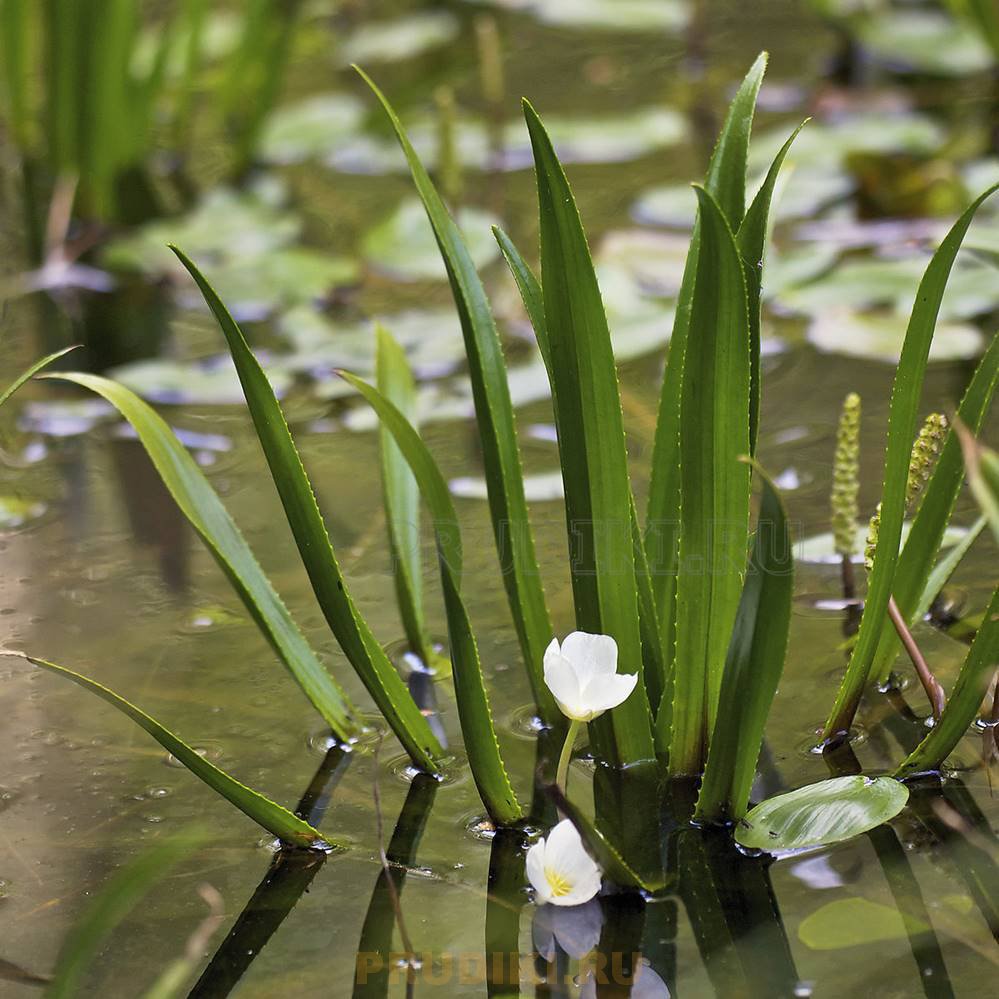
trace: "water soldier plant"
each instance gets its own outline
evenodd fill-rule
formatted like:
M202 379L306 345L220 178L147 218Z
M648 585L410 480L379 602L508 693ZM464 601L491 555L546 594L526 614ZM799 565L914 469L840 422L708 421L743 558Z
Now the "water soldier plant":
M940 719L892 776L837 778L748 807L766 722L781 677L787 645L793 589L792 536L779 491L755 459L762 389L760 302L771 203L781 168L797 129L780 149L747 206L747 162L753 115L766 64L765 54L753 65L732 101L702 186L665 369L644 519L638 512L609 328L579 209L542 119L526 100L523 109L534 157L540 224L540 274L502 231L496 231L548 370L561 465L576 631L560 644L544 594L528 512L518 442L501 341L485 290L458 229L388 101L362 72L398 137L443 257L463 332L500 573L538 716L564 751L552 781L553 754L543 753L538 778L609 881L629 888L663 886L659 815L647 805L667 788L693 788L679 822L733 827L741 844L767 850L813 845L858 834L894 817L908 799L905 778L937 770L971 724L999 653L999 595L997 590ZM894 382L879 522L865 606L846 674L820 738L827 749L846 742L863 692L898 655L891 603L909 625L946 578L934 568L964 474L960 441L948 428L931 474L920 446L915 469L925 481L917 502L908 483L924 371L947 278L972 217L994 187L972 202L933 255L919 289ZM402 620L413 655L430 659L413 529L420 500L433 526L459 721L472 778L495 827L516 826L526 817L499 749L478 642L468 610L461 527L445 479L411 419L412 378L404 354L385 329L378 332L376 385L342 373L381 419L383 488ZM254 426L316 598L331 632L416 769L440 776L453 762L354 602L281 406L243 332L196 264L176 249L218 322L235 364ZM204 475L155 411L122 386L94 375L53 375L103 395L130 421L179 506L209 547L259 627L339 741L358 735L358 713L302 636ZM317 844L317 831L219 771L152 719L92 680L32 657L103 697L143 726L195 774L281 838L295 845ZM848 480L856 463L855 427L860 402L849 401L837 462L837 546L850 558L856 495ZM994 338L972 378L956 416L971 434L982 426L999 374L999 338ZM596 765L594 820L566 794L566 766L583 721ZM574 897L570 876L546 856L568 833L549 836L540 866L551 896ZM994 477L994 460L975 451L973 479L982 495ZM917 505L904 548L899 542L909 501ZM761 494L753 528L753 479Z

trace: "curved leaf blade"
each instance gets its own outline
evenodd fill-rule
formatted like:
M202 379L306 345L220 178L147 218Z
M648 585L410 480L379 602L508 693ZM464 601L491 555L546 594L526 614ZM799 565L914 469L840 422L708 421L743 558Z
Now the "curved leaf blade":
M951 694L938 722L896 771L895 776L901 778L938 770L969 729L977 716L990 679L999 664L999 587L997 587Z
M676 576L679 542L681 503L680 461L680 428L684 362L689 339L692 301L695 289L701 224L699 216L693 230L680 288L660 396L652 460L645 528L646 547L667 654L671 656L675 644L676 598ZM757 98L769 58L763 52L753 64L732 100L711 159L704 186L717 199L734 232L742 225L749 141Z
M676 643L669 767L673 775L701 773L718 713L718 701L728 648L739 604L747 558L750 503L750 467L739 458L749 452L749 402L750 368L748 313L744 271L732 231L715 199L704 188L695 188L699 197L700 243L682 390L679 457L682 492L676 606Z
M783 670L788 639L793 591L793 553L787 519L779 493L770 479L757 468L764 487L750 569L745 581L725 665L718 714L709 749L708 758L695 813L700 820L717 822L740 819L746 812L766 722Z
M399 675L354 604L341 571L309 479L273 389L235 321L195 264L178 247L171 248L196 282L224 334L242 386L256 431L318 602L331 630L382 714L417 767L431 773L439 772L445 753Z
M133 427L166 487L189 522L205 542L256 623L315 708L341 740L355 737L360 731L355 708L319 660L264 573L231 516L202 471L165 422L148 404L122 385L99 376L83 373L61 373L45 376L75 383L107 399Z
M852 775L823 781L768 799L750 810L736 827L735 838L743 847L771 852L794 850L844 841L891 820L906 806L909 793L904 785L889 777L868 778L861 775Z
M106 701L141 727L200 780L263 828L290 845L306 848L324 847L328 843L318 831L288 810L240 782L208 760L159 722L109 688L86 676L54 663L18 652L8 653L23 657L36 666L66 678Z
M951 427L921 501L896 567L892 593L903 615L911 625L922 617L920 597L940 547L964 478L964 465L957 431ZM978 433L988 413L999 376L999 335L996 335L978 365L961 401L957 414L959 421L973 433ZM881 682L886 680L900 648L897 631L886 619L872 663L871 674Z
M755 454L759 426L761 390L761 308L763 275L772 199L779 174L790 147L806 122L801 122L777 153L760 188L736 231L736 238L745 268L749 317L751 378L749 411L750 429L750 453Z
M413 473L432 517L436 533L458 715L471 771L481 798L490 816L497 824L508 825L519 820L523 814L506 772L497 739L477 646L460 590L462 551L457 515L444 478L423 440L401 412L375 388L350 373L340 372L341 376L359 391L376 412L386 430L390 432Z
M885 621L897 566L905 504L910 452L915 435L922 384L937 318L948 278L965 235L977 210L999 186L995 185L979 196L956 222L931 259L917 292L893 386L891 398L879 536L859 633L844 678L822 734L826 742L843 738L852 724L861 696L866 685Z
M542 279L544 311L555 389L560 458L562 465L576 623L581 630L612 635L618 643L620 661L628 669L642 661L631 516L631 492L617 374L606 317L581 221L566 175L541 121L526 100L523 108L534 154L540 214ZM654 758L650 711L643 683L625 703L589 725L598 754L618 765Z
M0 408L4 405L26 382L56 360L75 349L75 345L59 351L54 352L36 361L18 376L0 395Z
M431 662L431 647L427 635L423 612L419 527L420 509L418 484L389 432L382 428L379 435L384 504L398 607L410 649L425 663ZM397 343L378 326L376 330L376 381L379 391L395 405L415 427L415 383L404 353Z
M397 136L436 237L444 261L463 332L487 484L494 537L501 566L502 577L539 715L551 726L562 725L562 717L542 678L543 654L554 633L539 572L525 495L518 440L501 344L487 297L461 234L430 179L386 97L363 71L355 67L381 104Z

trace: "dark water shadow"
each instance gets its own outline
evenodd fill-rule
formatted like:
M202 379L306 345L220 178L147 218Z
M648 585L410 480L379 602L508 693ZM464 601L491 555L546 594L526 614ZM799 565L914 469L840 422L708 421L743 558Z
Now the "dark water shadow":
M232 992L257 956L288 916L324 864L327 855L316 851L281 849L274 857L264 877L189 994L189 999L223 999ZM329 749L295 810L297 815L314 825L319 824L326 812L330 798L351 760L352 753L339 744Z
M396 924L396 907L405 883L408 871L413 864L438 787L437 781L426 775L418 775L412 783L385 853L388 867L381 871L375 884L362 926L356 961L352 996L356 999L377 999L388 995L390 982L398 979L399 969L392 966L392 942Z

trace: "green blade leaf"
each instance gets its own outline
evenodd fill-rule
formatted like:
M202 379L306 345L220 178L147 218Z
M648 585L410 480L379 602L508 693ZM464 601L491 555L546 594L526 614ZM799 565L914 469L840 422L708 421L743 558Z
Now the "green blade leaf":
M939 720L913 752L905 759L894 775L900 778L937 770L967 732L977 716L990 679L999 663L999 587L997 587L945 708Z
M764 487L750 569L745 581L725 666L718 711L695 815L703 821L726 821L739 819L745 815L767 719L783 669L787 645L793 590L793 553L786 515L779 494L770 479L757 467Z
M357 70L381 103L397 135L442 253L463 332L487 484L494 537L500 561L502 577L539 714L548 725L562 725L562 717L543 680L543 655L553 633L537 563L525 496L516 428L500 340L484 288L461 235L414 150L389 102L368 76Z
M0 408L4 405L24 384L43 369L75 348L75 345L53 353L42 358L31 365L14 380L0 395Z
M607 321L582 225L568 181L542 123L528 102L523 103L534 154L540 211L542 282L545 319L554 378L560 456L563 473L572 580L577 627L585 632L610 634L617 640L620 664L629 671L642 661L631 517L631 497L620 396ZM618 765L654 758L650 713L645 688L643 683L625 703L589 725L598 755Z
M52 978L45 990L46 999L71 999L79 994L81 980L113 931L121 923L158 881L162 880L177 864L206 841L205 834L183 834L170 837L152 846L116 872L107 885L94 895L67 935L60 949Z
M643 658L644 681L650 706L659 706L667 682L668 660L658 616L653 585L648 565L640 523L632 495L631 500L632 533L635 555L635 566ZM518 286L524 305L534 329L551 385L554 411L558 412L556 386L552 368L549 338L545 321L543 294L540 283L510 238L499 227L494 227L493 232Z
M193 774L263 828L290 845L307 848L323 847L327 842L318 831L288 810L240 782L213 764L155 719L110 689L86 676L54 663L18 652L9 652L5 654L21 656L36 666L65 677L106 701L141 727Z
M959 438L971 490L996 538L999 542L999 455L990 449L984 447L974 438L969 429L958 420L954 428Z
M432 652L426 631L423 610L419 525L420 521L419 487L404 457L388 431L383 427L380 431L380 443L384 506L393 565L397 601L405 633L411 649L425 663L430 663ZM416 391L414 379L404 352L394 340L379 325L376 329L376 380L379 391L415 426Z
M646 547L667 654L672 656L675 640L677 563L679 548L681 497L680 464L680 415L684 361L687 347L700 241L701 224L698 217L693 230L679 293L660 397L653 451L645 530ZM734 232L741 226L744 201L749 140L757 97L768 61L764 52L757 58L732 100L709 166L704 186L719 202ZM656 718L664 720L670 715L660 711Z
M714 728L725 661L740 599L748 546L750 477L748 465L738 459L749 452L749 401L750 367L747 301L743 268L732 232L713 196L696 187L700 204L700 244L684 372L680 432L680 458L682 491L673 708L669 766L672 774L698 774L704 766L710 733Z
M439 772L444 752L399 675L353 603L342 574L310 482L273 389L235 321L197 267L177 247L171 247L196 282L227 340L259 439L318 602L337 641L371 695L381 713L417 767L430 772Z
M901 613L911 626L924 615L919 610L920 597L932 565L939 552L964 476L960 441L952 428L948 433L938 460L924 492L896 568L892 591ZM964 395L957 413L958 418L973 434L978 432L989 410L999 376L999 335L997 335L980 361ZM871 668L871 673L880 683L886 680L900 648L897 632L890 621L885 620Z
M609 840L600 831L593 823L562 791L556 784L550 784L543 787L544 792L551 798L559 812L570 820L576 828L586 849L601 868L605 878L622 887L638 889L651 892L657 891L663 887L663 883L651 884L644 880L631 868Z
M460 591L462 552L457 515L444 478L431 454L417 432L398 409L376 389L348 372L340 372L341 376L360 392L377 413L385 429L390 432L416 479L433 520L436 532L458 714L472 775L489 815L497 824L508 825L522 818L522 813L503 764L488 699L476 642Z
M355 737L360 730L355 708L317 657L256 560L250 548L205 475L162 418L151 407L124 386L98 376L82 373L63 373L44 376L68 381L93 391L115 406L134 429L175 502L210 550L258 626L308 698L338 738L345 740Z
M917 293L892 389L879 536L860 628L847 670L822 734L825 741L843 738L851 726L876 653L894 584L905 506L909 459L916 430L922 384L937 317L949 275L964 237L978 208L999 186L995 185L979 196L953 226L929 263Z
M982 516L968 529L957 545L950 549L946 553L934 567L927 579L915 611L911 618L911 622L921 621L929 612L933 602L940 593L970 548L981 534L987 524L987 518Z
M801 849L843 841L870 830L892 819L904 808L908 798L908 788L890 777L867 778L860 774L830 779L773 797L751 809L736 827L735 838L743 847L771 852Z
M750 421L750 453L755 454L759 427L761 388L761 307L763 274L772 197L779 174L790 147L806 122L797 127L778 152L761 186L738 227L736 237L745 270L749 319L751 376L749 417Z

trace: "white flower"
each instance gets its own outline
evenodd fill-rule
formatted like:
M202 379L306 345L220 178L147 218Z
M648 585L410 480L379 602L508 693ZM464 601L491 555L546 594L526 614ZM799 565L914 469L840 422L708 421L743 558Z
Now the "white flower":
M544 680L565 715L575 721L588 722L625 701L634 689L638 678L637 674L617 674L617 644L611 636L590 634L576 631L569 635L560 646L557 639L553 639L544 654Z
M526 872L539 902L565 906L581 905L595 896L600 889L601 872L599 867L584 849L579 833L570 820L564 819L552 829L547 839L542 838L529 849L526 859Z

